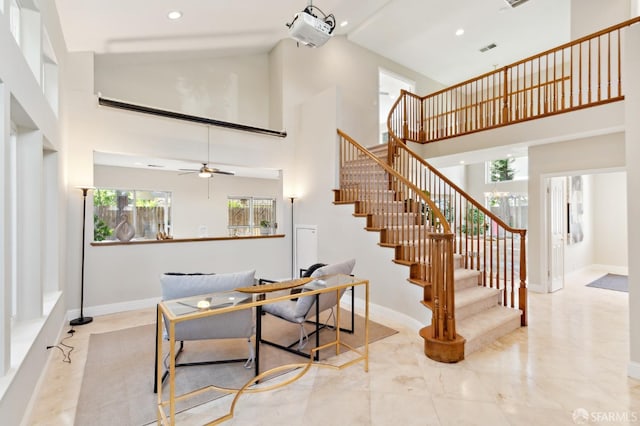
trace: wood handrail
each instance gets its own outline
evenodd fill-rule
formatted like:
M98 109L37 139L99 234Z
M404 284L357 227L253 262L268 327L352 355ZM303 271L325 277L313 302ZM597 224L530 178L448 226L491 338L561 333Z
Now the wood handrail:
M419 195L421 201L429 205L429 206L437 217L443 227L443 233L450 233L451 231L448 223L445 217L436 204L422 192L422 190L392 168L387 164L383 162L372 154L363 146L357 142L347 134L338 128L337 133L360 151L364 155L366 156L385 171L414 191Z
M477 201L437 169L432 166L408 147L407 145L395 136L390 134L389 137L393 137L398 144L405 150L410 153L411 156L423 166L428 169L434 174L466 199L486 215L490 217L509 232L518 233L524 237L526 234L526 229L514 228L505 223L502 219L493 213Z
M410 267L410 280L425 287L423 303L430 304L433 311L431 325L421 331L429 347L425 343L425 353L432 358L449 362L458 361L464 357L464 340L456 334L454 282L454 236L446 216L441 209L421 187L378 158L338 128L340 140L340 188L336 194L336 201L355 203L356 215L367 216L367 230L381 232L382 243L389 247L394 247L396 252L395 261ZM441 350L439 344L456 350Z
M504 72L505 69L513 68L519 65L533 60L539 57L547 55L589 40L611 32L640 22L640 16L622 22L618 24L608 27L595 33L590 34L577 39L528 57L497 69L466 80L427 95L421 96L413 94L409 92L406 93L421 100L441 94L456 88L464 86L486 77L499 73ZM405 90L402 88L401 92Z
M427 143L534 119L623 100L621 49L624 28L640 22L640 17L636 17L553 48L424 96L419 96L403 91L390 112L398 119L393 120L394 132L401 140Z

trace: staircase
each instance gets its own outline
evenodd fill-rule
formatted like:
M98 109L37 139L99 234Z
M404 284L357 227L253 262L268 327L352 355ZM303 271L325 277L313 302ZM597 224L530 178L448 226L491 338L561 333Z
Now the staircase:
M428 143L535 119L623 100L621 51L627 27L640 23L640 16L629 20L458 84L421 97L403 90L391 109L388 119L389 145L366 149L340 130L340 188L335 190L334 201L339 204L353 203L355 215L366 219L366 230L380 233L380 246L394 248L393 262L409 267L409 282L423 288L423 304L432 310L432 324L419 331L425 342L425 355L438 361L455 362L520 326L527 326L526 249L526 230L510 227L408 148L407 142Z
M437 218L415 198L410 193L416 189L412 184L398 185L398 178L388 164L389 146L379 145L366 150L342 133L344 143L355 144L359 151L352 155L343 147L342 152L340 189L335 190L334 204L354 204L354 216L365 218L367 231L380 233L380 246L394 249L393 262L407 266L409 270L408 282L423 288L423 304L433 311L433 316L438 315L435 308L445 299L440 289L440 298L435 298L434 280L431 248L433 235L438 233L439 227ZM449 322L455 327L449 337L447 344L428 347L433 325L422 329L421 334L425 339L425 352L430 358L445 362L456 362L473 352L523 325L523 311L506 306L506 286L493 285L485 286L487 272L478 267L480 261L470 262L468 253L454 253L453 258L453 308L441 315L440 328L445 329L441 323ZM456 236L458 240L465 235ZM453 245L461 246L458 241Z

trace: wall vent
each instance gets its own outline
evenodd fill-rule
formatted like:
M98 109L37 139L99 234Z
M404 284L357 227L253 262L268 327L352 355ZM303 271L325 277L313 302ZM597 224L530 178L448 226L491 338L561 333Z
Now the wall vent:
M494 43L492 43L479 49L479 51L483 53L489 50L493 49L498 46Z
M530 0L505 0L505 1L510 7L514 8L523 4L529 1Z

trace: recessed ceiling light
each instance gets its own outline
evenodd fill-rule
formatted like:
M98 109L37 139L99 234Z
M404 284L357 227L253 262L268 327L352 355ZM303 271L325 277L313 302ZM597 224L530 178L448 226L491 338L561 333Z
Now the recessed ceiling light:
M464 34L464 32L465 32L463 28L460 28L456 30L455 34L456 36L460 36Z
M167 17L172 20L176 20L182 17L182 13L183 12L175 10L177 11L172 11L167 14Z
M349 22L345 20L341 22L340 25L342 27L343 27L347 26Z
M458 163L462 165L466 163L464 162L466 161L462 160Z

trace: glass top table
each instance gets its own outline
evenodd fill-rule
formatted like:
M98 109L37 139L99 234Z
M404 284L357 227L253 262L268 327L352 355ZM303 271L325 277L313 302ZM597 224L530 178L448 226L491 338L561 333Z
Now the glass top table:
M232 418L236 402L242 393L266 391L291 383L304 375L312 365L337 369L341 369L362 361L364 365L364 370L368 372L369 308L369 281L348 275L339 274L310 279L300 279L244 288L221 292L163 301L158 304L157 323L157 368L158 423L164 425L175 425L176 400L188 398L211 389L235 394L228 413L207 424L217 424ZM365 314L364 347L356 349L342 342L340 338L340 328L336 326L334 341L312 348L308 362L280 366L261 373L259 367L260 315L257 315L256 362L255 376L239 389L220 388L213 384L182 395L176 395L175 382L176 357L175 338L175 327L178 323L236 311L256 308L259 312L262 306L266 304L298 298L301 294L291 293L292 289L302 289L305 297L331 292L338 293L348 287L365 286ZM335 347L336 356L340 353L340 348L345 347L359 356L341 365L321 364L314 363L314 359L320 350L331 346ZM293 378L282 383L256 388L250 387L265 377L279 371L284 371L293 367L301 367ZM163 369L162 356L164 334L162 330L166 327L169 344L168 357L169 397L167 401L163 400L162 385ZM339 314L340 302L338 297L337 311Z

